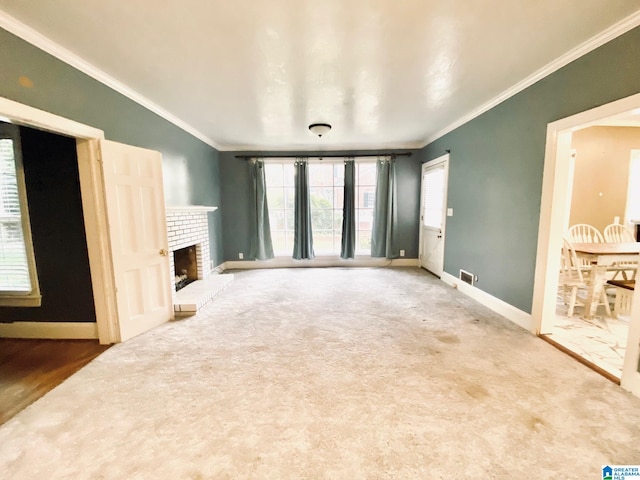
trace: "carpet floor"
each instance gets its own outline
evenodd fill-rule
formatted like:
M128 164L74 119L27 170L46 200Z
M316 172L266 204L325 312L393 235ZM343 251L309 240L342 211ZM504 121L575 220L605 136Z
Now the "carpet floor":
M420 270L411 268L349 269L303 269L238 271L232 284L194 317L170 322L120 345L114 346L0 428L0 478L14 479L487 479L600 478L602 464L640 464L640 400L559 351Z

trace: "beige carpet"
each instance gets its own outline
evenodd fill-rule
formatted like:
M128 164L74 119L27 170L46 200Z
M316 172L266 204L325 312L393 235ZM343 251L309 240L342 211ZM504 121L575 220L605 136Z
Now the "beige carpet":
M235 281L197 316L167 324L110 350L0 428L0 478L13 479L545 479L597 479L603 464L640 464L640 401L557 350L417 269L292 269L237 272Z

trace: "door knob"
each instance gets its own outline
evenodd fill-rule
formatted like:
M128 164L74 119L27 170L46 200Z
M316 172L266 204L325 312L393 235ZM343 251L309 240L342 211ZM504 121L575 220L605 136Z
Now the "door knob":
M168 256L168 250L164 249L161 249L159 252L160 255L163 256Z

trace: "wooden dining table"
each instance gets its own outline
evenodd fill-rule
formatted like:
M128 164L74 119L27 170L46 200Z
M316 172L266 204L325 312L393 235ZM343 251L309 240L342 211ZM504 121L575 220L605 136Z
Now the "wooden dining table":
M607 242L603 243L574 243L573 246L578 257L585 260L591 264L592 270L592 279L590 283L584 313L584 317L589 319L594 317L605 285L607 281L607 272L610 267L620 262L638 262L640 259L640 242L610 243Z

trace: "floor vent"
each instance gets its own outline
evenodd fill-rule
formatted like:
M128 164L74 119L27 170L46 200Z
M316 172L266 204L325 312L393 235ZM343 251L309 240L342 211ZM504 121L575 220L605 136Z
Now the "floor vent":
M466 283L470 285L474 285L474 280L475 276L471 273L461 269L459 271L459 279Z

